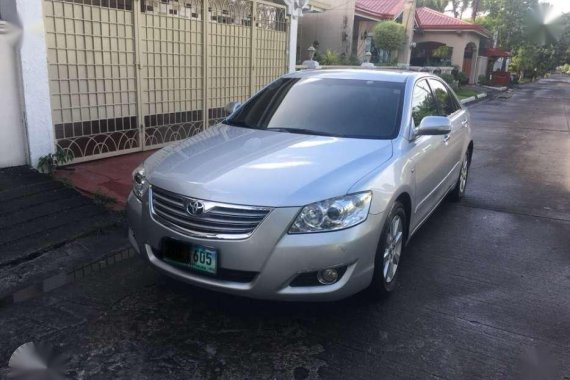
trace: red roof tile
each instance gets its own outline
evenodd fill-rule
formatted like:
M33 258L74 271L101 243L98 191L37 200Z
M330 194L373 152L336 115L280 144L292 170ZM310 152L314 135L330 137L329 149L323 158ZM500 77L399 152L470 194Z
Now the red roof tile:
M392 19L399 15L402 12L404 3L405 0L357 0L355 7L356 10L374 17L382 19Z
M467 22L463 20L452 17L426 7L416 8L416 20L419 28L428 30L431 29L441 29L464 30L475 30L488 36L491 34L485 29L479 25Z

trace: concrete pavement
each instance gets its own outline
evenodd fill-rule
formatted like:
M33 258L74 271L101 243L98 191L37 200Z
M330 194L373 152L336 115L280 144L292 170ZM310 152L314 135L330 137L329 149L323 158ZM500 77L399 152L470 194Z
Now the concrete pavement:
M13 350L29 340L46 341L61 348L69 356L68 373L75 378L130 378L145 379L170 378L241 378L314 379L377 378L386 379L435 378L458 379L570 379L570 199L570 81L566 78L556 78L521 87L509 98L480 103L471 107L476 141L471 176L465 201L458 204L444 203L416 235L403 257L399 290L386 301L372 304L360 296L332 304L301 304L262 302L213 293L160 278L137 258L115 265L104 272L27 302L0 309L0 363L5 364Z

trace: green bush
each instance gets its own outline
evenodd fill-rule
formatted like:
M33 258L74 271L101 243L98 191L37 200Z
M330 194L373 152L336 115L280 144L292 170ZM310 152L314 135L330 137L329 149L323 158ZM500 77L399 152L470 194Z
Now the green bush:
M457 90L459 86L458 85L458 81L455 80L453 76L453 75L446 73L442 73L440 74L436 74L445 81L453 90Z
M467 85L469 81L469 80L468 76L463 72L458 72L456 79L459 83L461 85Z
M354 55L352 55L348 57L344 56L342 57L341 62L342 65L357 66L361 65L361 63L359 59Z
M455 80L453 77L453 75L446 73L441 73L443 74L438 74L440 78L444 80L445 82L451 86L454 82Z
M323 53L321 54L319 58L320 58L319 63L322 65L337 65L340 63L340 59L338 53L329 49L328 49Z
M391 56L392 52L401 49L406 44L406 32L404 26L394 21L383 21L375 25L373 29L373 41L376 48L386 51L389 55L389 61L393 61Z

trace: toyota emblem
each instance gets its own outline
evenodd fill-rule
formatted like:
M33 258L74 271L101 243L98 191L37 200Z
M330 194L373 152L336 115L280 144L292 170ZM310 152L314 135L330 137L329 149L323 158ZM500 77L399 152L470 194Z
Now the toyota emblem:
M197 200L191 199L192 200L188 200L187 205L186 207L189 214L194 215L199 215L203 213L204 211L204 204L201 202Z

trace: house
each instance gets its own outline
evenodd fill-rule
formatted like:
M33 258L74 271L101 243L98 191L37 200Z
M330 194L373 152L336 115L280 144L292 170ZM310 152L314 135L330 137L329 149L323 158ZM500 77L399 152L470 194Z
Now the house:
M303 46L310 46L316 43L321 51L330 49L346 55L354 55L362 61L367 50L373 52L373 62L382 63L387 53L374 49L371 37L372 29L376 23L387 20L394 20L403 24L411 37L410 43L399 52L398 64L409 66L447 66L456 65L468 76L471 83L476 81L481 68L478 64L479 52L485 46L490 46L490 33L482 27L447 15L425 7L415 8L415 1L401 0L355 0L348 2L339 1L339 5L335 5L337 0L330 0L330 10L314 15L306 15L301 22L299 42Z
M480 72L478 64L479 51L483 51L482 47L488 45L491 37L490 33L479 25L467 22L441 13L426 7L416 9L416 19L414 37L415 46L412 50L410 65L415 66L429 66L456 65L468 76L470 84L476 82Z
M27 164L36 166L40 158L58 151L70 157L73 163L158 148L193 135L223 119L227 102L245 100L267 83L291 69L290 58L294 61L296 34L291 33L301 10L316 11L306 1L290 0L229 2L220 0L0 0L0 112L0 148L2 152L0 167Z

